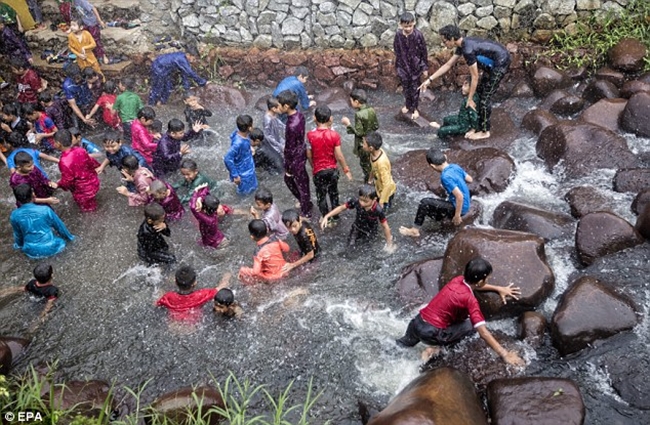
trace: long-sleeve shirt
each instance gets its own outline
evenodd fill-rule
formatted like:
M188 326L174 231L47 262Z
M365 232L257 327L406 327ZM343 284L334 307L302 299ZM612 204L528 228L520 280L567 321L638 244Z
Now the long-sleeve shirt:
M36 198L46 198L52 196L54 189L49 186L50 182L40 169L35 166L29 174L25 175L15 172L10 176L10 186L13 188L21 184L28 184L33 190ZM20 206L17 202L18 208Z
M287 274L282 271L282 267L286 264L286 260L284 259L283 252L288 252L290 248L288 244L281 240L277 240L268 238L264 238L256 244L258 244L253 260L253 268L243 267L240 270L240 275L249 276L253 278L272 281L283 277Z
M379 199L380 204L387 204L390 197L396 192L396 185L393 179L391 171L391 164L384 150L380 148L380 156L376 159L371 159L371 165L374 178L375 186Z
M355 138L353 153L358 156L360 151L362 150L363 139L370 131L376 131L379 127L378 120L374 109L366 104L362 104L358 111L355 112L354 121L354 125L347 126L346 129L347 134L354 134Z
M32 58L32 55L25 42L15 34L13 30L5 25L4 29L0 33L0 53L6 57L12 57L17 55L22 56L26 60Z
M14 243L14 249L20 249L29 257L35 259L48 257L56 254L62 251L66 245L66 241L73 241L75 238L56 214L54 210L44 205L37 205L33 203L27 203L12 212L10 216L10 221L13 229ZM54 236L53 229L58 233L60 237Z
M158 145L153 136L143 124L138 119L134 119L131 124L131 137L132 141L131 146L142 155L148 164L151 165L153 160L153 155Z
M196 188L201 185L206 184L213 195L219 198L221 195L215 192L217 189L217 183L213 180L203 174L200 171L192 181L188 181L184 179L172 185L178 196L182 204L187 204L191 199Z
M151 197L148 192L149 187L155 178L149 170L141 166L141 167L136 170L133 176L133 182L137 192L135 193L129 191L128 198L128 202L129 206L138 206L145 205L151 202Z
M165 184L169 191L169 195L162 200L157 201L163 208L166 214L167 220L178 220L182 217L184 213L184 209L179 199L171 185L165 182Z
M263 125L264 141L267 143L284 158L285 138L285 125L278 117L265 113L263 120Z
M255 167L249 139L241 136L236 130L230 136L231 142L231 146L224 158L225 165L229 172L230 180L234 181L238 176L241 180L237 188L237 193L245 195L251 193L256 190L258 184L255 172Z
M147 259L158 253L169 253L169 246L163 236L169 237L171 233L169 227L166 228L159 232L154 229L152 225L145 220L140 226L137 236L138 243L137 248L139 257L143 259Z
M120 118L123 123L128 123L134 121L137 117L137 113L144 106L142 100L138 94L127 90L118 95L113 106L114 110L118 111Z
M183 138L178 140L171 137L169 133L165 133L158 143L155 151L153 155L152 167L156 176L161 177L169 173L177 172L180 168L180 164L182 159L182 155L180 151L181 147L181 142L187 140L192 137L195 133L192 131L186 133Z
M395 66L399 78L407 80L417 80L423 72L428 70L428 56L426 43L422 34L416 27L408 37L404 35L402 31L397 31L394 40Z
M306 159L305 126L305 119L302 113L297 111L293 114L288 116L285 134L285 147L284 152L285 164L285 168L289 174L295 174L294 170L304 166Z
M81 147L75 146L62 153L60 158L59 167L61 173L61 177L58 183L59 188L73 192L92 194L97 193L100 186L100 182L95 169L101 165L93 158Z
M181 52L177 52L175 53L169 53L158 56L152 63L152 73L157 75L166 77L171 79L174 73L180 73L183 87L188 91L190 88L190 79L194 80L199 86L204 86L207 82L207 81L195 73L188 60L185 53Z
M303 83L295 76L289 76L282 80L278 85L273 93L273 97L277 97L282 91L288 90L294 93L298 96L299 106L304 110L308 110L310 101L306 90Z
M212 214L206 214L203 210L199 211L197 207L197 201L199 198L203 199L210 193L209 188L205 187L193 193L190 202L190 209L197 220L199 224L199 228L201 236L201 245L217 248L224 238L224 234L219 230L219 218L216 211ZM232 209L225 205L222 206L226 214L232 213Z

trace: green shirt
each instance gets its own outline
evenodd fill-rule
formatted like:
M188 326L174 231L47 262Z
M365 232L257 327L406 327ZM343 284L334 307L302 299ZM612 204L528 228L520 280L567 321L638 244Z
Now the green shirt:
M130 91L125 91L119 95L118 95L112 108L117 111L123 123L128 123L136 119L138 111L144 107L142 100L138 94Z
M16 23L16 11L10 6L2 2L0 2L0 17L4 18L5 23L10 25Z
M353 153L357 156L362 149L363 137L371 131L376 131L379 126L377 117L374 109L366 104L363 104L355 114L354 121L354 126L351 125L346 128L348 134L355 134L355 143Z
M199 186L203 184L207 184L213 197L219 198L224 195L218 190L218 186L216 182L203 174L199 172L193 181L189 182L187 180L183 179L173 184L172 187L174 188L181 203L186 204L190 201L195 190Z

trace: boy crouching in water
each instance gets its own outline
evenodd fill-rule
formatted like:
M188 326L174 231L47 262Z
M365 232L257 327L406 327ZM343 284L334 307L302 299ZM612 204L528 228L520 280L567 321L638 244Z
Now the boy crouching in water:
M170 231L165 220L166 215L162 206L156 203L151 203L144 208L145 219L140 226L137 237L138 241L138 254L139 258L150 266L159 263L168 264L176 262L176 257L171 253L168 245L163 236L170 237Z
M294 209L290 209L283 212L282 216L282 220L289 232L293 235L301 253L301 258L294 262L285 264L282 270L288 272L291 270L315 259L319 256L320 249L316 235L311 225L308 221L301 218L298 212Z
M238 278L245 284L252 284L258 282L270 283L279 280L288 274L283 269L286 264L283 253L289 251L289 247L286 242L268 237L268 229L266 224L263 220L257 219L250 221L248 227L251 239L255 241L257 246L253 260L253 267L241 267Z

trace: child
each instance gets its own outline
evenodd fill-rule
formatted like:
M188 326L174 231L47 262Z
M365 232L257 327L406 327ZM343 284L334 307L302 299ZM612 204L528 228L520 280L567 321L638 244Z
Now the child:
M33 125L33 130L35 141L43 151L49 153L54 151L54 142L53 137L58 130L52 119L43 112L37 110L33 104L25 104L23 107L23 114Z
M379 197L379 201L385 212L390 208L396 189L396 185L392 177L390 160L383 149L381 149L383 142L381 135L378 132L374 131L369 133L364 137L363 144L363 149L369 153L370 157L375 188Z
M33 64L33 57L24 39L17 35L10 26L6 25L6 19L0 15L0 54L7 58L17 57L22 59L31 65Z
M83 76L79 67L76 63L67 64L66 73L66 78L63 83L62 88L69 106L72 110L72 124L79 129L81 123L93 128L96 124L93 118L87 119L85 114L90 111L94 104L92 100L92 94L84 80Z
M311 100L311 96L308 95L304 85L307 81L309 77L309 70L304 66L299 66L294 70L294 75L284 78L277 86L273 93L273 97L278 97L283 91L288 90L295 94L302 110L306 110L310 107L315 106L316 102Z
M73 126L67 109L67 105L63 105L62 99L56 98L48 91L43 91L38 96L39 103L45 114L51 118L57 128L65 129Z
M352 126L349 118L343 117L341 121L346 127L347 134L355 134L353 153L358 156L364 177L364 183L371 183L371 164L369 154L363 150L362 146L365 135L372 131L376 131L379 126L375 110L367 105L367 95L365 91L361 89L354 89L350 95L350 105L356 110L354 118L354 126Z
M103 87L103 93L98 99L94 107L86 116L87 119L92 118L99 108L102 108L102 120L107 126L115 130L122 130L121 121L118 112L112 109L116 99L116 94L115 94L117 87L114 81L107 81Z
M347 243L349 247L357 246L357 242L368 240L376 235L380 224L382 228L386 242L384 249L387 252L392 253L396 248L392 237L390 228L381 206L377 201L377 196L375 188L369 185L364 185L359 188L358 198L352 198L343 205L339 206L331 211L320 220L321 230L325 230L328 224L328 219L343 212L347 209L356 209L356 218L351 228Z
M72 145L72 136L68 130L58 130L55 135L55 148L62 152L59 163L59 169L61 174L61 178L57 184L59 188L67 191L71 191L73 198L83 212L91 212L97 209L96 195L100 187L100 182L96 170L100 165L94 158L90 157L83 148Z
M135 86L136 80L132 77L126 77L121 79L118 86L121 92L116 98L116 99L112 109L118 112L124 132L124 136L126 140L131 140L131 125L138 113L144 106L141 97L133 91Z
M154 60L151 67L151 89L148 104L151 106L165 104L170 96L177 75L180 74L183 87L187 92L190 88L190 78L196 82L199 86L205 86L207 81L195 73L191 66L194 63L198 60L198 52L195 46L188 46L186 53L180 52L163 54Z
M420 201L414 222L415 226L410 228L402 226L399 230L402 235L416 237L420 236L420 228L424 222L425 217L430 217L438 222L444 219L451 219L454 225L459 226L462 222L462 216L468 213L470 206L470 193L467 184L473 181L472 177L465 172L458 164L449 164L445 155L438 149L430 148L427 153L426 158L427 162L435 171L439 172L442 185L445 189L448 195L448 199L444 200L437 198L425 198Z
M243 310L239 303L235 302L234 297L234 293L228 288L220 289L214 297L214 302L213 311L217 314L227 318L239 318L243 314Z
M307 159L306 155L305 136L305 119L302 113L296 109L298 101L297 96L289 90L285 90L278 95L278 101L280 104L282 112L288 115L285 134L285 148L284 152L285 164L285 175L284 179L285 183L293 195L298 199L302 216L310 219L313 206L310 196L310 187L309 178L305 166Z
M72 127L68 129L73 139L73 145L82 147L92 158L98 159L104 156L99 147L93 143L86 139L81 136L79 129L75 127Z
M68 46L70 51L75 54L77 63L80 69L90 67L105 80L105 78L93 51L96 46L96 42L90 33L84 30L83 26L79 19L73 18L70 23L70 32L68 35Z
M253 125L253 119L248 115L239 115L236 120L237 129L230 135L231 144L230 148L224 157L224 163L229 172L230 180L237 185L237 193L241 195L248 195L257 189L258 183L255 172L255 167L249 138L249 133Z
M111 130L104 133L102 144L104 148L106 157L100 166L97 170L97 174L101 174L108 165L121 169L122 165L122 159L129 155L135 156L142 167L148 168L148 165L143 156L129 146L124 144L123 143L120 133Z
M285 132L285 123L277 117L282 113L279 103L275 97L270 97L267 101L267 111L264 116L263 123L264 139L273 150L279 154L284 162Z
M399 346L406 347L413 347L419 342L434 346L426 348L421 357L425 362L432 356L437 354L441 349L437 346L456 343L476 330L480 336L506 363L517 366L525 366L524 361L513 351L508 351L499 344L486 327L484 318L473 290L492 291L498 292L505 304L507 296L516 298L520 292L518 287L500 287L487 284L488 278L492 271L492 265L480 256L469 261L465 267L464 274L454 278L443 287L409 324L404 336L396 341Z
M186 134L184 123L178 119L173 119L168 122L168 130L158 142L153 157L152 165L154 173L157 177L162 177L172 173L176 173L180 168L180 164L183 156L191 152L188 144L180 142L186 141L194 137L201 129L201 124L195 124Z
M169 247L163 236L170 237L170 230L165 221L165 212L162 206L156 203L152 203L144 207L145 220L140 226L137 236L138 242L138 247L137 249L139 258L149 266L159 263L170 264L176 261L174 254L170 252Z
M251 238L255 241L257 246L253 261L253 268L241 267L239 273L238 278L245 284L252 284L260 281L264 283L269 283L280 279L286 276L287 272L282 270L286 263L282 252L289 252L289 247L284 241L272 239L268 235L268 230L265 222L258 219L250 221L248 227Z
M294 237L302 255L300 259L291 263L287 263L282 270L287 272L301 265L314 260L319 257L320 249L316 235L310 223L306 220L302 219L296 210L291 209L283 212L282 217L282 221L289 231Z
M18 90L17 101L23 104L37 104L37 98L38 94L47 88L47 82L43 79L41 79L34 69L30 68L28 63L23 57L13 57L10 61L12 71L16 77L16 81Z
M151 165L153 161L153 155L157 148L157 143L153 134L148 128L153 125L156 115L156 114L153 108L146 106L137 111L136 120L133 120L130 126L131 142L132 148L141 154L149 165Z
M466 80L463 83L461 91L464 97L460 108L458 114L446 117L443 120L442 126L435 121L430 123L431 127L438 128L437 134L439 138L443 138L458 135L464 135L471 130L478 127L478 115L475 109L468 107L468 96L470 89L470 82ZM479 99L478 94L474 94L474 102L478 103Z
M53 267L49 264L40 263L33 270L33 274L34 278L29 281L26 285L4 289L0 291L0 298L16 293L29 293L29 295L46 300L46 304L43 310L39 316L36 323L42 323L52 307L59 295L59 289L52 284L53 276Z
M160 140L162 138L163 124L161 120L155 119L154 119L150 126L148 128L149 132L152 134L153 138L156 142Z
M15 156L15 164L16 170L12 174L10 178L10 186L13 188L21 184L28 184L33 190L35 197L33 202L37 204L47 204L51 205L60 203L58 199L52 195L57 186L56 183L50 181L34 164L32 156L26 152L18 152ZM18 208L21 205L17 204Z
M208 128L206 118L212 116L212 112L204 108L199 102L199 98L191 93L186 93L183 98L183 102L186 106L184 113L188 127L192 127L197 122L206 128Z
M427 78L428 74L428 56L426 42L421 32L415 28L415 18L413 13L407 12L400 15L400 31L397 31L394 40L395 63L397 74L401 82L405 99L405 104L400 111L404 114L411 114L411 119L416 120L419 116L418 106L420 93L419 89L420 83L420 78Z
M98 74L92 67L87 67L82 69L82 73L85 83L91 93L92 99L92 105L94 106L99 98L103 92L103 87L104 81L100 78L102 74Z
M120 194L127 197L129 206L138 206L145 205L151 202L151 196L149 193L149 187L155 178L150 170L141 166L137 158L132 155L127 155L121 159L121 172L123 177L123 181L128 185L132 185L135 191L131 191L127 186L120 186L115 190Z
M180 166L180 172L183 177L182 181L172 184L173 189L175 190L182 204L187 204L193 196L196 189L200 186L207 185L210 191L214 191L217 186L216 182L198 170L198 167L195 161L190 159L183 159Z
M154 180L150 186L149 191L154 201L160 204L163 208L167 216L171 220L180 220L184 213L184 209L172 187L167 183L161 180Z
M232 213L233 211L230 207L220 204L219 200L211 195L208 186L204 185L195 190L190 201L190 209L199 223L199 228L201 236L201 243L203 246L217 248L221 245L225 246L228 242L219 228L219 218Z
M338 162L349 181L353 179L341 150L339 133L331 129L332 121L331 109L324 105L316 108L314 116L317 128L308 132L307 137L309 144L306 154L312 167L314 184L316 188L317 202L321 215L325 216L330 210L339 206L338 180L339 174L337 167ZM326 202L329 196L330 205Z
M273 195L267 188L261 188L256 191L254 198L255 200L255 206L251 206L250 213L254 219L262 219L269 230L268 236L283 240L288 236L288 231L282 220L280 212L276 204L273 203ZM258 209L262 211L262 215L258 210Z
M250 131L249 136L254 153L253 156L254 163L256 168L261 168L273 175L278 175L284 171L283 157L275 151L266 140L264 133L258 128L254 128Z
M2 123L0 124L2 140L7 140L9 136L12 132L18 132L25 139L25 143L28 143L27 134L31 129L31 125L28 120L21 118L21 109L20 104L14 102L2 105L2 111L0 114L0 118L2 119Z
M92 37L95 43L95 50L96 56L102 59L105 64L109 64L109 60L105 53L101 40L101 32L100 28L105 28L106 24L102 20L97 9L86 0L73 0L74 6L78 15L79 15L86 30Z
M7 167L11 173L16 172L15 157L19 152L24 152L30 155L33 161L35 167L39 169L47 179L47 175L40 163L40 159L42 159L53 162L58 163L59 159L41 152L30 147L30 145L24 137L19 133L15 131L9 135L8 140L9 155L6 157Z

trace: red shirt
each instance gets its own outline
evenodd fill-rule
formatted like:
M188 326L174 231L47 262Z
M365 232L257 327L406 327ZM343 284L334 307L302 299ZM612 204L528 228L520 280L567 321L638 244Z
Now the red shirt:
M102 108L102 117L104 122L109 126L115 128L120 124L120 118L118 112L108 108L107 105L111 105L112 106L115 102L116 98L116 94L102 94L98 99L96 103Z
M200 312L196 310L203 305L213 299L217 292L216 288L206 288L197 290L187 294L181 294L177 292L169 292L163 295L156 303L157 306L163 306L169 309L173 319L197 322L200 317Z
M29 69L24 75L15 77L18 85L18 92L17 101L24 103L29 103L33 104L37 103L37 95L38 91L41 87L41 80L37 73L33 69Z
M337 162L334 153L336 147L341 145L340 136L336 131L326 128L317 128L307 133L307 138L311 147L312 156L313 172L314 175L321 171L329 169L337 169Z
M463 275L454 278L446 285L439 292L420 312L422 319L428 323L440 329L444 329L451 325L462 322L467 319L468 315L472 324L475 328L485 324L485 320L480 308L479 304L470 286L464 282Z

